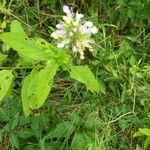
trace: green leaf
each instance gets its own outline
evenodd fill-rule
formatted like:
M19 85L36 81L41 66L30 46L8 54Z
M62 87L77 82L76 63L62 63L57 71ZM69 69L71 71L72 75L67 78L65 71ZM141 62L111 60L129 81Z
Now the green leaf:
M143 150L137 143L136 148L135 150Z
M23 109L25 116L28 116L29 115L31 111L30 109L34 109L36 106L35 102L36 98L36 93L37 81L37 77L38 71L36 70L32 70L32 71L25 79L22 87L21 94Z
M87 88L93 92L96 91L94 92L99 92L100 88L99 89L99 84L92 72L90 70L88 66L87 65L85 66L73 66L70 68L71 70L70 74L71 78L75 79L79 81L80 81L80 82L85 84Z
M0 103L7 94L11 86L13 80L13 76L12 71L8 70L4 70L0 71Z
M144 135L139 131L138 131L134 133L133 136L134 137L138 137Z
M133 8L129 8L127 12L127 14L129 18L134 19L135 15L135 12Z
M16 115L15 116L12 120L13 121L8 122L10 123L10 129L13 130L18 126L18 114Z
M98 146L98 145L95 138L93 136L91 132L80 132L82 131L78 132L80 131L76 132L73 138L71 145L72 150L78 150L76 149L82 150L86 150L90 149L95 150L99 149Z
M82 121L78 113L74 112L68 114L69 118L73 125L74 124L75 126L79 126L82 122Z
M0 121L3 122L9 122L10 118L11 117L7 114L9 114L6 109L4 109L0 108Z
M147 149L150 144L150 137L147 137L144 142L144 150L148 150Z
M23 150L40 150L39 146L37 145L35 145L31 143L30 145L30 142L28 146L27 143L25 146L24 144Z
M59 138L66 137L66 138L72 134L74 130L74 125L73 127L72 123L65 121L67 122L63 122L59 124L58 124L54 130L50 131L51 132L47 134L49 135L45 136L45 139L52 138Z
M58 68L58 65L56 64L51 64L49 68L49 66L40 71L38 76L38 80L37 93L37 102L38 106L36 107L41 107L45 101L45 100L47 97L51 89L53 83L53 79L55 75Z
M13 20L11 23L11 32L17 34L17 33L21 35L23 36L21 37L26 37L27 38L26 32L25 34L23 27L22 29L21 23L16 20Z
M97 119L95 115L95 117L93 116L88 116L84 124L84 127L90 130L93 130L98 129L101 123L99 119L98 118Z
M12 146L13 146L17 149L19 149L19 142L17 137L15 136L17 135L12 134L10 138L10 142Z
M3 137L2 129L0 129L0 144L2 141L2 135Z
M6 59L7 55L3 54L0 53L0 66L2 64L5 59Z
M23 84L21 94L23 106L23 109L26 117L27 116L31 113L31 111L30 109L37 109L43 105L52 87L53 82L53 78L55 75L58 68L58 65L54 63L53 65L53 62L50 66L46 66L43 70L39 71L39 72L35 70L32 71L31 74L26 77Z
M146 128L140 128L139 131L143 134L147 136L150 136L150 129Z
M34 133L31 129L27 128L23 128L19 130L14 133L18 136L16 137L25 138L23 139L29 138L35 135L34 134Z
M34 62L34 60L39 61L47 61L49 58L49 56L45 49L50 48L48 47L46 47L44 41L43 43L42 41L43 45L41 44L40 40L32 38L28 38L23 29L18 21L14 20L11 24L11 32L6 32L1 35L0 38L6 45L12 48L17 51L20 56L21 57L29 61Z
M150 129L148 128L139 128L139 131L135 132L133 136L134 137L142 136L143 135L150 136Z
M130 65L132 66L136 65L136 58L132 55L129 61Z

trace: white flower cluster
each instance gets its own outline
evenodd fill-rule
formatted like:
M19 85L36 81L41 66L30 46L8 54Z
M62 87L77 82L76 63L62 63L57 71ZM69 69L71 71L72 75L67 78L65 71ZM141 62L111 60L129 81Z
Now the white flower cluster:
M63 10L66 15L67 16L63 16L63 21L56 25L57 30L51 34L51 38L52 36L57 42L57 47L60 48L71 48L73 52L79 52L80 54L80 58L83 59L84 59L84 52L85 48L87 48L91 51L93 51L92 46L91 48L91 43L93 43L93 40L91 39L91 35L97 33L98 29L94 26L92 22L88 21L82 21L82 18L85 16L77 11L75 14L72 9L65 5L63 7Z

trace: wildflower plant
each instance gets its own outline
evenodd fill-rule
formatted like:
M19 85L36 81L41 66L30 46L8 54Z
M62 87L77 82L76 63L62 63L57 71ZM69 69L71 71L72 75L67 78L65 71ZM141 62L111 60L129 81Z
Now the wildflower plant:
M63 10L66 15L67 16L63 16L63 21L56 25L57 30L51 34L51 38L52 37L56 40L57 46L57 48L64 48L71 49L73 53L77 53L77 51L80 55L80 59L84 59L84 51L86 47L87 49L88 47L89 51L93 51L91 44L94 42L91 38L91 35L97 33L98 29L94 26L92 22L88 21L84 21L82 20L84 16L83 14L79 13L78 14L78 10L75 14L72 9L65 5L64 7L63 5Z
M79 53L81 59L84 59L84 54L85 48L90 49L88 50L93 51L91 44L94 42L91 38L91 35L97 33L98 29L94 26L92 22L83 20L83 14L78 13L78 10L75 14L72 9L67 6L63 6L63 10L66 14L66 16L63 16L63 21L56 25L57 30L50 35L55 39L56 46L40 38L29 38L23 29L20 22L14 19L11 23L11 27L10 32L5 32L0 35L0 38L6 50L12 48L17 52L20 58L16 61L19 62L11 69L6 69L0 71L0 101L2 101L12 88L14 78L14 74L16 74L16 69L22 69L31 68L31 72L24 78L22 82L21 97L23 109L25 116L28 116L32 111L32 110L40 108L44 103L48 97L53 84L53 79L60 67L64 70L69 72L70 77L86 85L87 89L93 92L99 92L99 84L95 77L87 65L83 66L77 66L73 64L73 57L69 54Z

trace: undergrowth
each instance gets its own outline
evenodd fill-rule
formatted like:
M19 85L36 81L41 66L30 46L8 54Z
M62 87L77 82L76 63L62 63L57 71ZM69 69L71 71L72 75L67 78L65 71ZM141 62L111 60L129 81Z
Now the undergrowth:
M95 41L92 54L86 51L84 60L76 59L75 62L78 65L88 65L97 79L100 85L100 90L99 94L88 91L85 86L69 77L67 72L60 69L58 74L54 77L54 83L50 94L42 107L33 111L30 116L25 117L23 113L21 98L20 96L22 84L22 81L34 67L14 67L21 61L15 50L4 45L2 40L0 46L0 70L14 68L15 79L13 84L13 88L0 104L0 150L12 149L29 150L35 149L48 150L67 150L71 149L76 150L139 150L150 150L150 91L150 66L149 62L150 58L150 22L149 18L150 10L150 0L117 0L113 1L105 0L52 0L0 0L0 34L10 31L10 24L12 20L18 20L22 25L28 37L33 37L42 38L51 43L53 40L50 36L63 14L62 9L63 5L68 5L81 12L98 27L99 32L93 37Z

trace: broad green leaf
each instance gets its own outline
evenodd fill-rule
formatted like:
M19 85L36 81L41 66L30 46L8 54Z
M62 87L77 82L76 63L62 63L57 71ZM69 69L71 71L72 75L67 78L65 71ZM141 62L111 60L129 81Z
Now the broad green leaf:
M8 70L4 70L0 71L0 103L7 94L11 86L13 80L13 76L12 71Z
M35 105L36 101L35 103L36 97L36 92L37 82L37 78L38 72L36 70L32 70L32 71L25 79L22 87L21 94L22 100L23 110L25 114L25 116L28 116L29 115L31 111L30 109L33 109L37 106Z
M26 37L27 39L27 36L24 30L21 25L21 23L16 20L13 20L11 23L11 32L17 34L17 33L21 35L23 36L21 37Z
M32 71L31 74L26 77L23 84L21 94L23 106L23 111L24 109L25 116L27 116L31 113L31 109L37 109L43 105L51 89L53 82L53 77L55 76L58 66L57 64L53 64L53 62L50 66L46 66L43 70L39 71L39 72L35 70Z
M99 84L92 72L90 70L88 66L73 66L69 69L71 69L70 74L71 78L75 79L81 82L82 83L84 83L87 87L87 88L93 92L96 91L94 92L99 92L100 88L99 89Z
M11 24L11 32L6 32L1 35L0 38L6 45L12 48L17 51L20 56L21 57L29 61L33 62L34 60L37 61L47 61L49 58L49 56L45 49L47 49L44 42L43 41L41 45L41 43L38 39L30 38L28 38L23 29L18 21L14 20Z
M45 101L45 100L47 97L51 89L53 83L53 79L56 73L58 66L57 64L51 64L49 68L49 66L40 71L38 76L38 80L37 93L37 107L41 107Z

